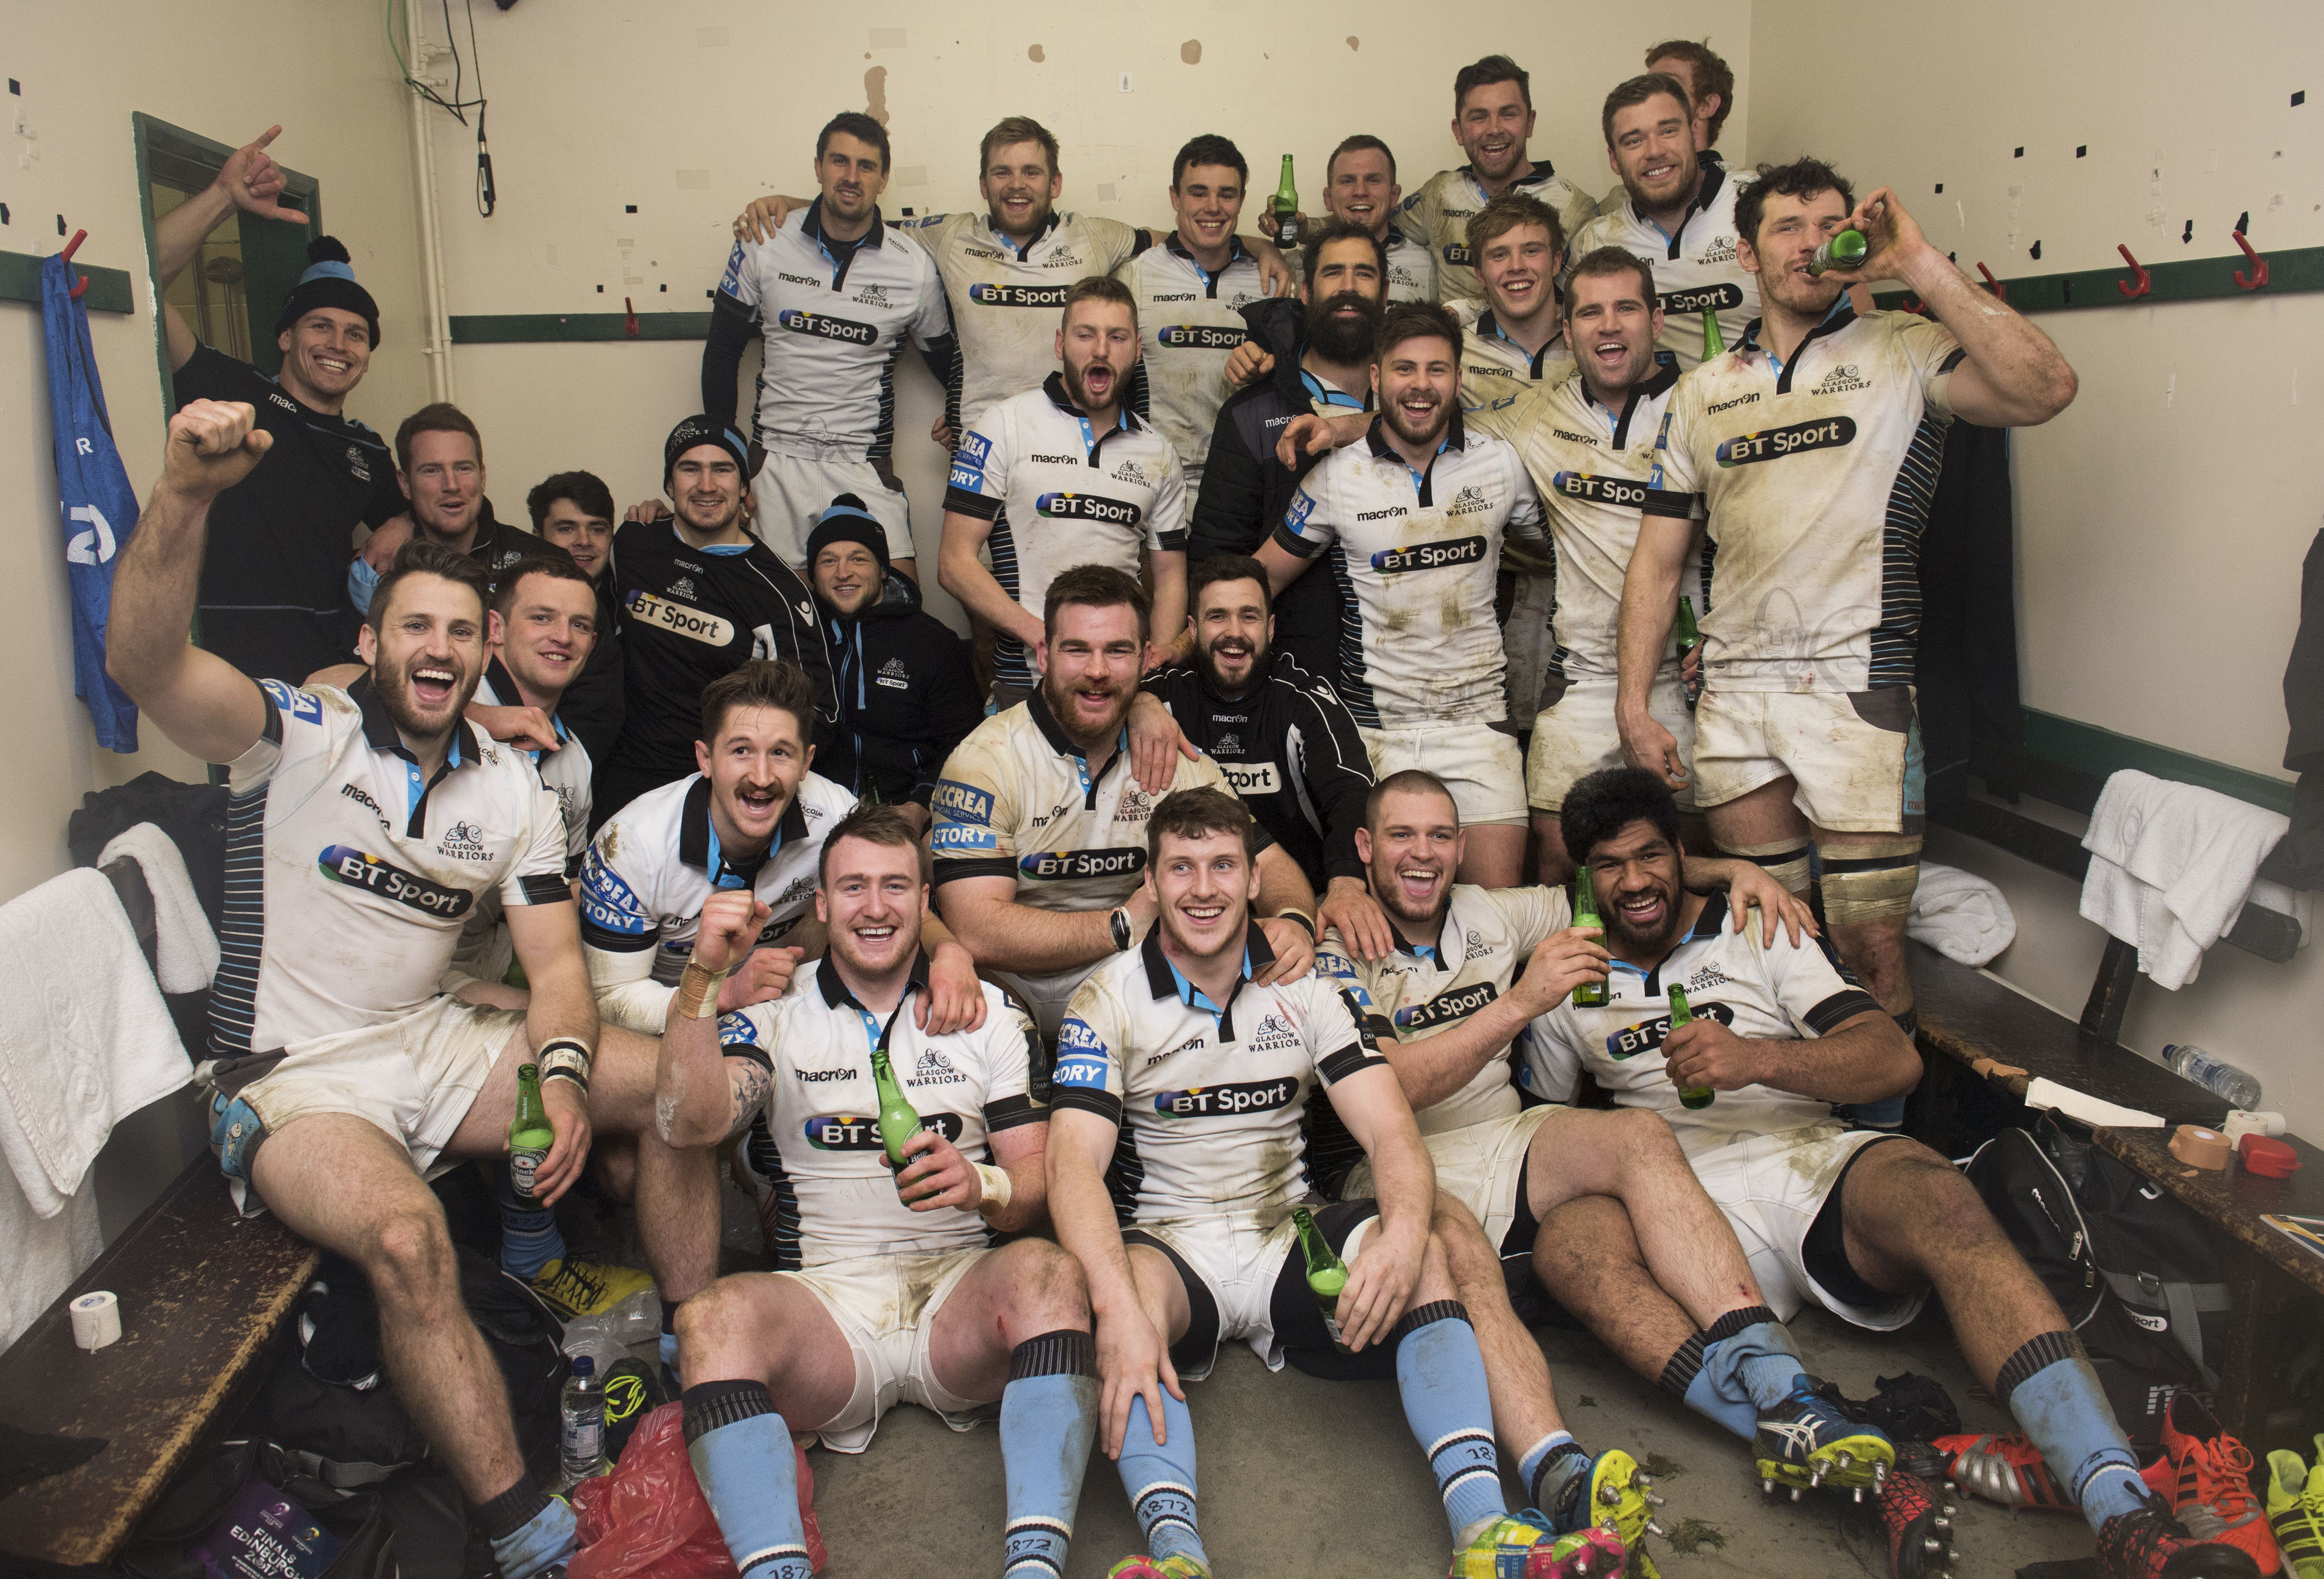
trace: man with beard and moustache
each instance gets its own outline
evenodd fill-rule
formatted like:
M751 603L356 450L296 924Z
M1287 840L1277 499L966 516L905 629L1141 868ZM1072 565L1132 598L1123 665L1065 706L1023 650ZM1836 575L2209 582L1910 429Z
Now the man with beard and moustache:
M333 237L318 237L307 246L309 263L283 302L273 332L282 359L276 377L200 342L174 305L161 297L200 253L205 239L229 212L304 226L309 216L280 205L287 180L265 150L282 131L279 125L229 155L212 183L153 221L157 291L174 394L180 406L201 398L249 403L276 443L249 476L215 502L198 600L203 644L249 675L291 683L346 656L360 618L347 608L345 584L357 524L376 528L404 512L388 447L373 429L346 413L346 402L365 374L382 335L377 305L355 278L346 249Z
M755 338L764 346L751 431L764 459L750 481L759 533L787 564L806 572L805 539L830 498L843 491L860 496L886 530L890 560L903 576L918 578L907 497L892 466L895 367L908 343L947 392L947 411L956 419L961 360L936 265L918 238L886 221L877 203L890 179L891 152L887 129L868 115L847 111L828 121L818 134L814 169L821 195L761 244L737 239L715 299L701 373L705 412L723 427L733 425L742 350Z
M1660 1114L1743 1245L1766 1303L1755 1314L1766 1324L1811 1303L1874 1334L1902 1329L1936 1289L1977 1381L2015 1416L2067 1497L2098 1533L2098 1570L2107 1579L2170 1579L2256 1574L2251 1557L2226 1542L2195 1542L2149 1489L2070 1323L1959 1169L1915 1140L1836 1122L1832 1108L1910 1090L1921 1075L1919 1057L1890 1018L1820 947L1724 925L1724 901L1684 891L1675 804L1654 771L1621 767L1577 782L1562 808L1570 846L1594 871L1610 958L1609 1002L1584 1009L1566 1001L1533 1023L1524 1052L1533 1090L1554 1098L1571 1093L1583 1069L1620 1105ZM1631 1365L1753 1443L1760 1474L1790 1485L1866 1486L1867 1455L1817 1478L1808 1467L1877 1432L1846 1427L1805 1455L1765 1422L1812 1419L1831 1410L1786 1344L1739 1366L1721 1358L1724 1322L1705 1333L1665 1295L1669 1274L1599 1202L1573 1201L1546 1221L1537 1266L1554 1294ZM1902 1469L1890 1469L1877 1498L1897 1579L1932 1574L1943 1525L1930 1487ZM1670 993L1686 992L1692 1023L1672 1029ZM1699 1396L1722 1369L1745 1386L1748 1408L1726 1386ZM1703 1106L1682 1103L1687 1088L1712 1094Z
M1628 198L1583 226L1572 240L1576 257L1609 245L1653 260L1664 322L1657 346L1675 357L1682 371L1691 370L1703 359L1703 314L1717 315L1722 346L1738 346L1749 324L1760 316L1757 280L1738 260L1734 217L1737 196L1756 177L1698 159L1685 85L1674 77L1651 72L1619 84L1606 98L1600 117L1609 162Z
M1029 698L984 719L946 762L933 803L934 887L946 921L985 973L1028 1006L1045 1037L1054 1037L1074 989L1102 961L1134 947L1156 916L1152 891L1145 882L1144 828L1155 799L1131 777L1127 722L1148 649L1149 605L1135 577L1111 567L1084 564L1051 579L1045 596L1040 687ZM1267 979L1287 979L1307 970L1314 954L1313 892L1291 859L1261 830L1258 836L1260 924L1278 964ZM1216 762L1201 755L1174 757L1168 789L1230 786Z
M1590 1456L1563 1427L1545 1360L1511 1307L1505 1261L1520 1273L1541 1251L1540 1221L1562 1203L1585 1194L1609 1196L1696 1319L1713 1330L1761 1302L1735 1237L1692 1174L1668 1128L1650 1115L1611 1115L1561 1106L1524 1105L1513 1079L1511 1043L1578 985L1606 979L1608 959L1594 930L1573 928L1568 895L1549 888L1487 889L1453 882L1465 836L1450 793L1435 775L1413 769L1384 778L1370 793L1357 845L1372 888L1394 928L1394 946L1366 958L1330 933L1317 953L1318 971L1342 984L1396 1075L1434 1162L1439 1196L1437 1227L1461 1299L1469 1306L1493 1386L1496 1435L1517 1459L1530 1501L1565 1531L1610 1514L1631 1548L1641 1547L1651 1505L1635 1460L1620 1450ZM1805 910L1746 862L1694 862L1690 882L1736 883L1738 922L1753 903L1766 903L1763 929L1812 928ZM1319 1113L1314 1153L1323 1187L1347 1198L1370 1195L1375 1170L1348 1145L1335 1115ZM1729 1359L1771 1347L1757 1334L1730 1349Z
M1395 223L1406 235L1434 250L1438 297L1444 301L1476 298L1480 293L1465 234L1470 218L1493 199L1511 190L1526 191L1548 204L1560 217L1565 235L1572 235L1596 212L1596 201L1557 173L1546 158L1537 162L1528 158L1526 143L1536 126L1527 74L1507 56L1495 54L1463 68L1456 74L1452 134L1471 162L1436 174L1398 208Z
M1388 947L1387 924L1367 888L1354 838L1373 780L1369 757L1354 720L1326 680L1305 670L1290 653L1273 648L1274 628L1266 568L1248 556L1221 556L1196 561L1190 574L1192 650L1188 659L1147 676L1143 692L1165 704L1194 745L1218 763L1231 786L1323 898L1317 921L1379 954Z
M1491 613L1505 534L1545 551L1540 496L1515 450L1502 439L1464 428L1456 396L1462 332L1443 307L1406 303L1385 314L1370 368L1379 409L1362 443L1332 454L1306 476L1280 524L1258 553L1277 594L1322 560L1354 610L1333 681L1361 729L1377 775L1425 765L1452 785L1471 835L1462 878L1499 888L1521 882L1526 826L1521 751L1506 722L1506 655Z
M1047 1113L1028 1092L1035 1036L1025 1016L997 986L982 988L989 1011L982 1031L922 1036L903 1011L928 987L918 928L927 896L920 836L893 808L855 808L828 836L816 900L830 948L804 990L726 1015L672 1018L659 1084L671 1131L714 1145L745 1130L794 1202L769 1270L732 1275L688 1305L681 1316L687 1447L729 1552L753 1579L809 1579L790 1427L817 1433L827 1449L861 1454L897 1403L917 1403L966 1432L996 1403L1007 1482L1003 1579L1058 1579L1100 1408L1087 1293L1078 1263L1045 1236ZM741 959L765 913L749 894L728 891L708 900L690 967L711 976ZM877 1123L876 1046L919 1120L900 1171L890 1168Z
M891 805L924 836L931 821L928 808L943 762L983 717L965 645L947 625L924 611L915 582L888 575L887 545L881 526L854 494L833 499L807 540L809 569L822 623L834 660L841 716L831 742L817 753L817 772L868 803Z
M360 1265L379 1308L383 1366L396 1395L452 1473L505 1576L526 1579L560 1569L576 1547L571 1510L534 1487L519 1446L500 1372L466 1312L444 1212L426 1181L467 1159L503 1157L521 1065L537 1066L555 1141L533 1181L544 1206L566 1194L586 1167L595 1132L635 1145L639 1226L665 1299L684 1299L715 1279L717 1212L710 1152L677 1152L653 1131L654 1041L599 1026L580 952L557 801L520 754L477 737L460 717L484 662L484 577L474 562L429 543L412 544L383 579L358 647L371 671L346 691L255 682L189 642L209 505L262 460L272 441L248 404L192 401L171 420L162 470L116 568L107 669L169 738L198 759L228 765L227 891L207 1063L215 1147L238 1206L272 1210L292 1232ZM524 1012L479 1007L438 990L465 916L483 893L497 892L532 991Z
M1181 634L1185 616L1185 497L1183 470L1170 443L1127 404L1129 379L1141 355L1138 313L1132 291L1116 278L1092 275L1067 289L1056 345L1063 371L988 410L962 438L948 474L939 580L945 589L1000 632L992 702L1001 711L1029 697L1037 680L1031 654L1044 638L1040 611L1050 580L1068 567L1098 564L1136 574L1142 550L1155 623L1166 635L1158 660ZM991 568L979 557L990 543Z
M1928 240L1889 188L1856 203L1846 180L1821 162L1806 159L1760 173L1735 202L1739 261L1757 274L1764 317L1732 349L1681 381L1667 410L1663 494L1650 500L1626 577L1619 623L1618 716L1626 762L1655 769L1674 788L1687 780L1672 732L1653 717L1649 704L1695 533L1692 494L1706 506L1713 595L1702 614L1703 692L1695 716L1694 795L1720 848L1758 860L1796 893L1808 890L1810 838L1820 859L1824 914L1841 957L1911 1036L1914 1002L1904 940L1923 830L1923 770L1914 697L1921 605L1918 544L1953 417L1990 427L2039 425L2062 411L2077 392L2076 375L2046 334L1969 280ZM1853 310L1848 288L1877 279L1905 282L1935 316ZM1808 272L1816 247L1844 227L1860 231L1870 248L1856 271Z
M734 430L699 415L680 420L665 441L664 491L677 509L674 516L627 520L613 537L612 574L621 617L625 699L622 734L598 773L594 812L600 820L643 793L696 772L695 722L706 685L751 659L782 659L798 666L807 680L815 719L806 726L809 744L837 718L829 660L807 588L776 554L745 531L747 445Z
M1370 359L1385 299L1387 254L1376 235L1358 225L1336 219L1309 235L1303 250L1305 281L1297 301L1259 303L1244 311L1252 337L1230 358L1228 377L1248 384L1222 405L1214 429L1202 491L1194 503L1189 535L1189 551L1196 558L1254 555L1284 518L1301 478L1315 462L1312 455L1286 464L1277 453L1277 438L1296 417L1314 411L1370 412ZM1305 577L1274 597L1277 644L1313 676L1336 676L1345 607L1338 587L1325 577Z

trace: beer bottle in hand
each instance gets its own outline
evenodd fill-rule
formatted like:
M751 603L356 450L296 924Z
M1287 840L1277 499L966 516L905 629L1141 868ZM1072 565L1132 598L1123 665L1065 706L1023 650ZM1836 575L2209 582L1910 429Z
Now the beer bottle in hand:
M538 1171L555 1144L555 1134L545 1111L537 1064L526 1063L519 1067L516 1108L508 1132L512 1183L518 1201L529 1206L537 1204L535 1178Z
M1282 160L1280 181L1271 205L1273 226L1272 239L1278 248L1287 249L1298 245L1299 235L1296 217L1299 204L1294 175L1293 155L1286 154Z
M1291 1216L1305 1260L1307 1282L1320 1307L1327 1331L1341 1352L1347 1353L1337 1317L1337 1305L1350 1278L1349 1269L1332 1248L1307 1208L1296 1207Z
M1850 271L1861 264L1868 250L1867 239L1860 231L1844 228L1831 235L1818 246L1808 263L1810 274L1818 276L1833 270Z
M1725 350L1723 337L1716 311L1707 307L1703 312L1702 361L1707 363L1722 355Z
M1692 1022L1692 1015L1683 988L1674 984L1669 991L1670 1027L1672 1033ZM1715 1091L1708 1086L1679 1087L1679 1095L1683 1106L1691 1110L1697 1110L1710 1106L1715 1099Z
M1602 929L1603 925L1597 909L1591 869L1585 863L1576 869L1573 927ZM1572 990L1570 1001L1576 1008L1606 1006L1609 1000L1608 982L1582 982Z
M872 1049L872 1064L878 1103L877 1125L890 1164L899 1174L906 1165L905 1146L922 1128L919 1116L910 1103L894 1073L884 1039Z

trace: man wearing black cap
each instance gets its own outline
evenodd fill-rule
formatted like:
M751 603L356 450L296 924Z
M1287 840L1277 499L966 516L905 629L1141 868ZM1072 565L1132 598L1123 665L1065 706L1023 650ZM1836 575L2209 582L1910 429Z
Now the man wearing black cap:
M600 824L643 792L697 771L695 753L701 692L709 682L751 659L787 659L798 665L811 681L818 717L817 744L826 742L838 714L830 663L808 589L772 551L743 530L748 446L732 428L700 414L680 421L665 442L665 490L676 514L625 522L614 535L612 556L623 662L625 702L622 730L595 780L592 817Z
M922 609L916 584L901 574L890 575L886 530L856 494L842 494L823 512L807 540L807 559L824 633L832 654L839 710L838 728L816 758L815 771L854 793L862 802L896 805L922 834L929 825L929 804L945 760L983 717L967 647L951 629Z
M374 526L402 512L404 502L387 446L371 428L343 414L346 398L364 376L381 334L376 304L354 277L346 248L330 237L318 237L309 246L310 264L281 308L273 330L283 361L275 379L200 342L173 306L161 304L177 405L205 398L250 404L274 442L259 466L215 502L198 596L203 645L252 677L300 684L309 673L348 659L358 621L344 592L356 523ZM279 206L285 178L265 150L281 129L277 125L229 156L213 184L156 220L157 273L163 292L197 254L204 238L231 211L304 226L307 215Z

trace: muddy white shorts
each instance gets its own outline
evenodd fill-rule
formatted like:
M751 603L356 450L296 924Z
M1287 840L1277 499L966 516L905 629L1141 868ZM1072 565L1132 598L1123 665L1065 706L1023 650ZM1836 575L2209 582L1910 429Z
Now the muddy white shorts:
M964 1432L994 1417L999 1407L952 1395L936 1379L930 1353L934 1320L956 1285L989 1250L969 1248L927 1255L880 1255L830 1261L797 1270L766 1274L800 1283L813 1292L845 1337L853 1359L854 1382L849 1400L831 1420L812 1427L828 1448L858 1454L869 1446L882 1415L899 1402L917 1404L938 1415L953 1430Z
M1523 756L1513 735L1480 720L1444 724L1358 729L1370 756L1376 780L1411 768L1427 771L1442 780L1451 792L1463 826L1526 826Z
M1503 1118L1429 1134L1423 1138L1434 1164L1438 1190L1461 1203L1479 1223L1489 1243L1499 1249L1521 1214L1520 1194L1526 1155L1542 1123L1569 1110L1557 1105L1538 1105ZM1343 1196L1370 1196L1374 1180L1368 1158L1351 1168L1342 1187Z
M1809 1243L1810 1232L1854 1157L1863 1147L1896 1138L1883 1131L1850 1131L1836 1123L1772 1134L1738 1133L1690 1158L1699 1180L1725 1214L1761 1286L1766 1304L1787 1322L1809 1300L1858 1326L1881 1332L1900 1328L1916 1316L1927 1298L1925 1292L1896 1297L1881 1305L1851 1304L1832 1293L1816 1275Z
M1536 716L1526 763L1526 797L1533 810L1557 814L1572 784L1593 772L1624 766L1616 707L1618 683L1613 678L1594 676L1571 683L1555 705ZM1696 804L1693 781L1695 741L1694 714L1685 706L1682 683L1674 678L1662 678L1651 688L1648 714L1676 738L1680 762L1689 774L1688 787L1674 793L1681 812L1692 813Z
M1705 691L1694 718L1695 804L1705 808L1725 804L1789 773L1798 785L1793 801L1813 826L1836 832L1895 833L1916 831L1924 811L1924 769L1913 687L1889 687L1861 692Z
M819 517L839 494L856 494L885 531L890 560L917 558L906 495L881 462L844 457L844 450L827 452L831 457L770 450L751 485L755 522L759 537L788 566L807 577L807 542Z

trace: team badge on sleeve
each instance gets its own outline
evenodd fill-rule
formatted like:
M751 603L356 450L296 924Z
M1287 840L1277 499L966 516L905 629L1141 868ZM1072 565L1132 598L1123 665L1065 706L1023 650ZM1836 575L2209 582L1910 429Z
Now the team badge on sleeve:
M1069 1013L1062 1022L1057 1039L1057 1060L1052 1077L1053 1085L1059 1089L1104 1091L1111 1062L1110 1051L1102 1039L1079 1017Z
M580 903L585 919L605 931L631 936L645 936L652 926L631 888L602 858L594 845L585 857L581 882Z
M948 479L948 485L972 492L982 492L984 465L991 449L991 439L972 431L964 435L954 452Z
M729 1011L720 1016L718 1023L719 1037L722 1047L757 1046L758 1039L754 1025L749 1016L740 1011Z
M258 682L281 710L303 722L313 724L319 723L323 715L320 701L309 692L290 686L279 680L269 679Z

